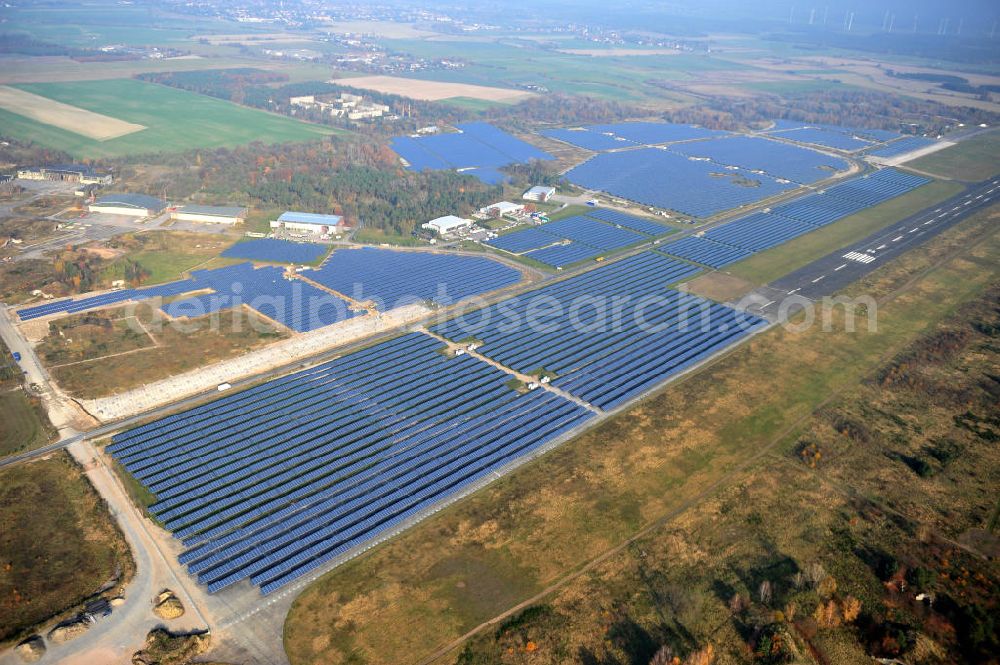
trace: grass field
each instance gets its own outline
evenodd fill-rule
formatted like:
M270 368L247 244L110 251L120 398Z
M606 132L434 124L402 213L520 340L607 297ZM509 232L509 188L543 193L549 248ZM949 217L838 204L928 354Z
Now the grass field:
M148 127L135 133L104 141L99 141L34 121L8 111L0 111L0 126L4 135L63 150L79 158L94 158L240 145L251 142L274 143L306 141L334 133L333 129L305 123L189 92L134 80L104 80L75 82L18 84L17 88L70 105Z
M872 233L951 196L961 191L962 187L956 183L934 181L902 196L883 203L799 237L766 251L761 252L726 268L726 272L756 285L765 284L805 265L841 247L866 237Z
M31 626L55 616L92 595L108 582L123 582L131 577L133 565L125 541L113 523L102 500L83 475L82 471L64 451L52 457L0 471L0 548L2 563L0 567L0 642L22 636Z
M13 359L6 345L0 340L0 457L46 444L54 438L55 432L49 423L42 407L36 398L28 396L21 387L21 369Z
M652 647L677 639L685 653L712 640L726 663L747 662L743 636L754 634L753 616L733 618L728 609L734 592L756 593L762 570L784 583L783 560L831 554L829 533L840 533L861 511L864 529L882 525L890 543L904 535L848 497L827 498L807 473L782 474L770 451L783 458L815 413L841 392L854 390L866 376L963 303L980 296L998 274L1000 241L993 222L982 213L873 275L865 291L880 296L878 330L864 333L774 329L757 337L711 365L356 560L323 577L296 600L285 626L285 647L293 665L335 662L413 663L438 652L438 662L453 662L467 642L460 637L487 622L461 663L649 662ZM841 633L824 632L815 644L826 645L828 656L799 662L853 662ZM868 581L826 564L850 594L860 594ZM693 509L706 511L706 521L694 521ZM806 551L785 553L789 542ZM547 605L559 619L547 623ZM542 606L527 618L519 611ZM878 531L862 542L878 542Z
M907 163L906 166L943 177L975 182L981 181L1000 173L1000 131L995 130L972 138Z
M165 322L161 313L146 304L135 307L135 315L150 332L156 346L146 344L146 340L139 338L132 345L134 352L115 356L114 345L83 344L83 348L68 349L52 340L43 342L42 349L55 355L61 361L71 351L81 358L101 360L53 367L49 371L62 390L73 396L86 399L102 397L245 353L258 346L287 338L288 334L245 310L229 310L197 319L197 330L181 330ZM94 317L121 318L114 310L92 312ZM117 335L128 334L119 327Z

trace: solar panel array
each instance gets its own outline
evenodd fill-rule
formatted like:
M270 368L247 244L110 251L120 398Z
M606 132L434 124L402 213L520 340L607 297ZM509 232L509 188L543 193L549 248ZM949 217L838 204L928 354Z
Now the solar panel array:
M601 408L610 409L620 405L763 324L760 319L666 287L694 275L698 268L653 252L644 252L434 327L434 331L453 340L476 339L483 343L478 352L522 373L544 373L554 378L553 384Z
M586 216L594 218L645 234L653 236L663 235L673 230L669 228L650 220L625 213L613 209L603 208L596 208L585 213Z
M850 152L872 146L873 142L842 132L810 127L779 132L773 134L778 137L802 143L822 146Z
M540 134L589 150L600 151L645 145L653 145L713 137L726 134L726 132L706 129L690 125L654 122L625 122L621 123L594 125L582 128L542 130Z
M599 154L569 171L565 176L572 182L588 189L598 190L644 204L677 211L695 217L708 217L717 213L767 198L796 187L791 183L780 183L771 176L754 174L744 169L729 168L703 160L696 160L659 148L640 149ZM674 147L687 149L698 143L686 143ZM719 139L720 143L731 139Z
M431 300L440 305L448 305L467 297L517 284L521 277L520 271L493 260L485 258L422 252L397 251L374 248L336 250L319 269L304 273L305 277L332 290L358 301L374 300L381 311L402 305Z
M544 130L539 133L549 138L559 140L584 149L595 151L601 151L633 146L637 144L622 138L582 128L578 129L556 129Z
M285 279L283 268L265 267L256 269L250 264L239 265L215 270L195 271L192 276L199 289L212 288L213 293L192 296L161 305L161 311L174 318L185 317L194 318L245 304L259 313L297 332L307 332L361 315L362 311L351 310L348 302L301 280Z
M749 170L759 170L777 178L785 179L804 184L808 184L832 176L835 172L846 170L849 165L845 160L809 149L795 146L759 137L733 136L672 146L672 150L686 156L709 158L718 164L736 166Z
M456 494L593 417L591 412L551 392L539 390L520 395L506 386L508 374L467 355L449 358L439 352L442 344L428 335L413 333L118 434L106 450L158 497L151 510L187 546L179 559L212 593L248 578L265 593L272 592L353 548L374 541L445 498Z
M239 241L222 252L222 257L245 259L262 262L267 262L297 264L311 263L322 258L329 249L326 245L315 243L293 242L285 240L265 238Z
M29 320L53 314L71 314L95 308L115 305L129 301L139 301L159 297L168 297L199 289L191 280L181 280L151 287L131 289L122 289L98 295L75 299L63 299L24 308L17 310L17 314L22 321Z
M780 119L774 121L774 126L765 133L781 133L789 130L810 129L815 129L879 143L885 142L900 138L902 136L899 132L888 130L864 128L857 128L821 123L810 123L798 121Z
M755 252L779 245L793 238L877 204L899 196L928 182L927 178L891 169L883 169L872 174L845 181L820 193L814 193L774 207L767 213L755 213L714 228L706 232L703 237L688 237L663 246L660 251L667 254L717 268L739 260Z
M616 222L606 223L595 218L595 214L589 212L587 216L575 216L537 226L523 229L489 240L486 244L512 253L521 254L551 266L558 268L647 240L653 235L661 235L671 231L665 227L631 216L618 213L623 221L634 226L645 228L654 233L638 232Z
M910 136L892 142L883 147L877 148L866 153L868 155L882 157L893 157L917 150L937 143L934 139L916 136Z
M415 170L438 169L469 169L466 173L479 177L486 182L495 183L504 179L498 168L515 163L526 163L534 159L548 160L553 158L543 151L486 123L473 122L455 125L461 133L448 133L416 138L408 136L395 137L391 143L393 150L408 162L409 168Z

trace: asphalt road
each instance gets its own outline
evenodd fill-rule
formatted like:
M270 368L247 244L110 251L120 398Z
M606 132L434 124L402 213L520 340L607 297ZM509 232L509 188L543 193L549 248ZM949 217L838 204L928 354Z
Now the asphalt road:
M833 294L852 284L888 262L960 222L976 212L1000 201L1000 177L973 186L946 201L935 205L875 233L860 241L841 248L755 291L754 298L761 304L749 306L748 310L774 319L780 315L784 303L803 299L816 300Z

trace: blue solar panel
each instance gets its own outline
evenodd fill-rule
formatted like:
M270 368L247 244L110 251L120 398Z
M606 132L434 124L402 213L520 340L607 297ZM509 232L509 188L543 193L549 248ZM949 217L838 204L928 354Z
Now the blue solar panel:
M598 256L603 252L591 246L576 242L562 242L564 243L530 251L523 255L556 268L562 268L581 261Z
M587 127L589 131L602 134L609 134L640 145L652 145L726 135L727 132L702 128L690 125L656 122L624 122L620 123L595 125Z
M659 251L674 256L714 268L718 268L740 260L753 253L748 250L722 244L700 237L689 236L663 246Z
M754 174L745 170L731 169L705 161L689 159L673 152L657 148L644 148L633 150L599 154L568 172L565 176L573 183L644 204L673 210L696 217L704 217L764 199L795 187L793 183L780 183L770 176ZM677 148L696 145L680 143Z
M798 142L828 147L845 151L854 151L872 146L872 141L862 139L846 133L816 128L805 128L781 132L774 135L781 138Z
M554 129L540 131L541 135L558 140L589 150L600 151L637 145L625 139L586 129L579 129Z
M585 212L586 216L591 217L629 229L652 236L658 236L673 232L673 229L643 218L621 212L616 210L604 208L599 208Z
M814 226L799 221L765 213L755 213L709 230L703 235L706 239L744 249L753 252L775 246L800 235L815 230Z
M221 255L228 258L238 258L264 262L287 263L311 263L318 260L324 256L328 250L328 246L316 243L301 243L275 239L265 238L240 241L225 250Z
M381 311L400 305L432 301L445 306L468 297L516 284L520 279L520 272L497 261L485 258L435 253L362 248L336 250L320 269L304 273L305 277L330 289L359 301L373 300Z
M707 158L719 164L736 166L749 170L760 170L772 176L800 183L807 184L832 176L835 172L845 170L849 167L845 160L812 150L758 137L735 136L681 144L670 148L674 151L687 156Z
M893 157L917 150L932 145L937 142L933 139L915 136L910 136L892 142L883 147L874 149L865 154L881 157Z
M435 327L433 331L451 339L476 339L483 343L478 351L502 364L525 373L546 372L554 384L602 408L614 408L654 386L709 353L736 340L764 323L759 319L665 287L699 272L696 267L653 252L645 252L545 287ZM613 316L609 314L612 303L622 303ZM545 302L544 311L536 305Z
M521 395L506 386L510 375L469 356L445 357L440 341L416 332L272 381L116 435L107 450L159 497L150 510L188 547L178 558L213 593L247 578L267 594L359 545L368 544L447 497L463 491L593 417L591 412L549 391L539 390Z
M511 164L528 162L534 159L546 160L553 158L543 151L486 123L473 122L455 125L459 133L448 133L416 138L408 136L396 137L391 142L393 150L403 158L412 170L439 169L469 169L464 172L477 177L488 183L494 184L503 182L505 178L498 168Z
M600 250L610 250L624 247L647 240L647 236L625 229L615 227L600 221L580 216L574 216L542 225L539 229L545 232L570 240L582 243Z

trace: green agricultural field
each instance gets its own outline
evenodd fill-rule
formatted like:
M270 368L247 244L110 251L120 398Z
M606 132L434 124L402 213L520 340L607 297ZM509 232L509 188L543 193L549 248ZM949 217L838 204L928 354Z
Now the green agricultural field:
M0 127L3 134L63 150L78 158L95 158L232 146L253 142L276 143L307 141L334 133L333 129L310 124L185 91L128 79L116 80L21 84L16 87L26 91L121 120L146 126L144 130L109 140L98 141L6 111L0 111Z

